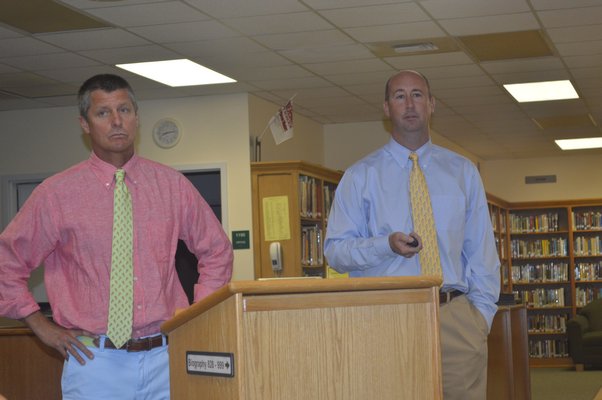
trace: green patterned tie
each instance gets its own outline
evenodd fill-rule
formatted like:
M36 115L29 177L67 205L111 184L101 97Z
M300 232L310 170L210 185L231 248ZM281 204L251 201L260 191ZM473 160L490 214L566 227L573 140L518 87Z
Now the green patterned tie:
M115 172L114 211L111 267L110 284L110 300L107 335L118 349L130 339L132 330L133 308L133 230L131 198L124 180L126 171L120 169Z
M413 167L410 176L410 194L414 227L415 232L422 238L423 248L419 254L421 267L423 275L431 275L442 276L440 258L435 226L430 197L424 176L418 162L418 155L412 152L409 157L413 163Z

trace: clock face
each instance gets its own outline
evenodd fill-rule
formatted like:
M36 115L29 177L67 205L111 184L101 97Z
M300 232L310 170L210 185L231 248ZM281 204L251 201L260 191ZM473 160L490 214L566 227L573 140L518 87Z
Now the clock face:
M158 121L153 128L153 139L157 145L163 148L169 148L175 146L178 142L181 135L181 131L179 126L175 120L169 118L165 118Z

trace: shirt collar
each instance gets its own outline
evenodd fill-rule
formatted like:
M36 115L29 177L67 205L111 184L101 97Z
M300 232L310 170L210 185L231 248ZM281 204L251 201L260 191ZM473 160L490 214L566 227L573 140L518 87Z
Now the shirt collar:
M402 168L411 168L412 164L411 160L409 160L409 156L412 151L391 138L386 146L386 147L389 152ZM418 155L418 158L421 168L425 169L428 165L433 151L433 145L431 139L429 138L428 142L415 151Z
M102 160L93 152L92 152L89 159L90 166L92 171L100 182L107 188L112 188L115 181L114 176L117 169L116 167ZM136 175L137 177L137 171L136 167L140 158L135 153L122 168L126 173L126 181L136 184L137 182Z

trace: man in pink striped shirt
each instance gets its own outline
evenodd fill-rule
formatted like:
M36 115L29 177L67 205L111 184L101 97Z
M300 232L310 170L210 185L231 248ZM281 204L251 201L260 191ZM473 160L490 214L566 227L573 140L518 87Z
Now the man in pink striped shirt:
M130 86L123 78L113 75L97 75L86 81L79 90L80 125L91 141L92 151L90 158L46 180L36 188L22 209L0 236L0 315L23 320L44 343L60 352L66 359L63 372L62 385L64 399L169 399L169 381L166 340L159 333L161 323L173 316L176 309L188 307L187 297L179 281L175 266L175 256L178 240L182 239L198 259L199 280L195 287L195 302L227 283L231 277L233 256L231 243L210 208L187 178L173 169L137 156L133 149L138 126L137 102ZM127 349L117 349L106 336L109 304L113 210L114 173L118 169L125 169L125 181L132 198L133 220L133 311L132 338L126 345ZM45 267L45 284L53 314L53 322L44 317L26 284L32 270L43 263Z

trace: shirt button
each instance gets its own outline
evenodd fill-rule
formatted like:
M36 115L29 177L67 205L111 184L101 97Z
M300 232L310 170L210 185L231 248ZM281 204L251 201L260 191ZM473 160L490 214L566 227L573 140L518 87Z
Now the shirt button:
M133 279L135 281L139 280L138 279L138 277L134 276Z
M139 310L143 307L141 305L137 305L137 309Z

